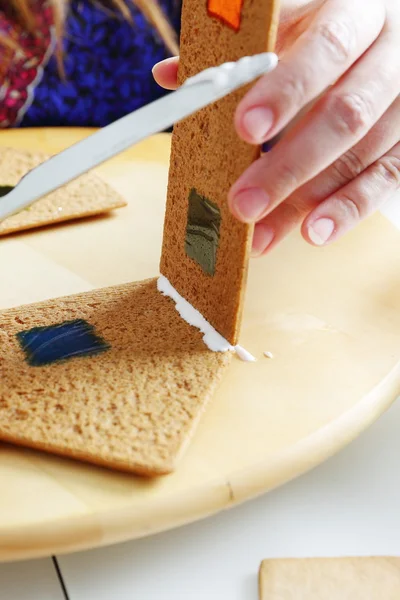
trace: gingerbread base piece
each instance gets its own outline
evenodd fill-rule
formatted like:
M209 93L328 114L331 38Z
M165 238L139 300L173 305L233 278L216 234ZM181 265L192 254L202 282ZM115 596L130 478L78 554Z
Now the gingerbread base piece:
M95 175L86 174L41 199L26 209L0 222L0 236L75 219L101 214L122 207L126 206L126 202L117 192ZM49 157L41 153L37 153L2 147L0 151L0 196L16 185L25 174Z
M259 577L260 589L260 600L390 600L398 600L400 596L400 558L382 557L362 557L358 558L321 558L264 560L261 565Z
M230 354L213 353L206 348L198 331L181 319L173 302L157 292L155 280L113 287L0 312L0 439L14 443L118 469L151 476L168 473L174 469L178 458L189 439L204 408L230 360Z

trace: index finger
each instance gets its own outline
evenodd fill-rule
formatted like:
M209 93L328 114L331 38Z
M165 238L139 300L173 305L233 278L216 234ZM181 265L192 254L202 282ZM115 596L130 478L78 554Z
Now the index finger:
M246 142L253 144L260 144L272 138L290 122L300 109L319 96L328 86L336 81L376 40L385 22L385 10L383 4L374 0L367 3L363 0L328 0L317 13L309 28L303 33L283 57L274 71L261 79L244 98L237 108L235 122L238 133Z

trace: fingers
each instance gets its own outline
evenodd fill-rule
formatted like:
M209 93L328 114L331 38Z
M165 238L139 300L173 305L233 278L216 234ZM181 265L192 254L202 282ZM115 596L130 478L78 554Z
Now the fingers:
M271 250L287 235L297 226L302 222L308 211L297 204L292 204L288 202L284 202L279 206L265 219L256 224L254 229L252 249L252 256L257 257L262 255Z
M254 229L252 245L252 257L256 257L260 256L265 252L266 248L272 248L274 244L275 230L262 222L257 224Z
M310 203L318 203L351 181L393 147L400 138L400 97L398 97L366 136L312 180L304 185L294 196L300 195Z
M253 256L259 256L273 249L283 238L300 225L313 209L324 200L337 192L353 180L370 166L387 153L400 140L400 97L398 97L388 110L368 134L356 145L316 177L305 184L255 226L253 248Z
M328 0L317 13L315 19L281 59L275 71L260 80L245 97L238 107L236 114L236 125L239 135L249 143L260 144L278 133L295 115L299 110L316 97L341 76L370 46L378 36L384 24L385 14L383 3L370 2L366 11L365 0Z
M179 57L172 57L158 63L153 67L152 73L155 80L160 86L166 89L170 90L174 90L178 87L177 80L179 60Z
M382 34L378 40L350 72L344 76L282 140L271 152L254 163L239 179L230 190L229 201L232 212L240 220L246 222L257 221L269 214L275 207L306 182L310 180L345 153L364 137L392 103L398 94L400 70L400 53L393 52L393 48L398 46L391 34Z
M302 232L305 239L315 245L319 246L335 240L354 227L361 221L384 204L400 186L400 143L398 143L388 153L378 160L354 180L322 203L308 216L303 225Z

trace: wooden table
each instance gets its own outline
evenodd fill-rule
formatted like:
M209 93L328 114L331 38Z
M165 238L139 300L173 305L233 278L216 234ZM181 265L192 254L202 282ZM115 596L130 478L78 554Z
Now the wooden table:
M332 247L317 250L305 244L296 233L267 258L252 263L241 343L260 359L254 365L234 361L215 399L204 416L195 437L175 474L152 482L30 451L3 445L0 450L0 560L10 560L73 551L147 535L207 516L278 486L325 460L364 430L388 407L400 389L400 273L399 269L400 233L383 215L376 215ZM0 243L0 308L157 275L169 154L169 136L163 134L145 142L97 170L101 175L128 199L129 206L109 217L83 221L3 239ZM1 133L1 144L55 153L89 133L83 130L20 130ZM272 351L274 360L263 358L263 351Z

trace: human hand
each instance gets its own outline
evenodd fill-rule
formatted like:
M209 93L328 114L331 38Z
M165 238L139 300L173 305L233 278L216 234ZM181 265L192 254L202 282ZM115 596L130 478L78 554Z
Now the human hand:
M271 150L252 164L232 187L228 199L231 211L241 221L255 224L252 254L261 255L271 249L294 228L300 225L304 240L319 247L336 240L384 203L400 185L400 42L397 36L400 29L400 2L396 0L318 0L311 1L295 0L295 4L282 9L277 46L280 62L275 70L258 81L237 107L235 123L239 137L252 144L260 144L272 140L280 133L285 132ZM176 88L177 61L175 57L155 67L154 75L159 84L170 89Z

